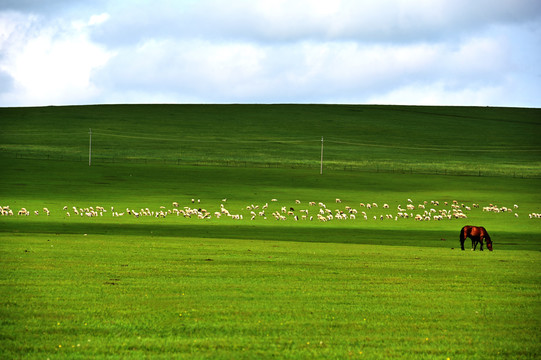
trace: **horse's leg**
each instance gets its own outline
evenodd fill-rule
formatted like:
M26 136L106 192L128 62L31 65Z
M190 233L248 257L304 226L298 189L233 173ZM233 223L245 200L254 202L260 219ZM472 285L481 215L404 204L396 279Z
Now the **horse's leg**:
M475 249L477 245L476 241L472 236L472 246L471 250L474 251L475 251Z
M480 251L483 251L483 242L484 238L482 237L480 237L480 242L479 240L480 244Z
M460 239L461 249L465 251L464 244L466 238L464 229L462 229L460 233Z

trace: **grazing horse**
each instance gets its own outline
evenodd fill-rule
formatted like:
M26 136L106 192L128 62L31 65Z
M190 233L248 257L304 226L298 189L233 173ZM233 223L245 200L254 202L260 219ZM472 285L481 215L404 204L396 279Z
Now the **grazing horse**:
M472 241L472 251L475 250L478 243L480 244L480 251L483 251L483 239L486 243L487 247L491 252L493 250L492 246L492 242L490 237L488 233L484 227L470 226L464 226L460 232L460 237L461 249L464 250L464 245L465 239L469 237Z

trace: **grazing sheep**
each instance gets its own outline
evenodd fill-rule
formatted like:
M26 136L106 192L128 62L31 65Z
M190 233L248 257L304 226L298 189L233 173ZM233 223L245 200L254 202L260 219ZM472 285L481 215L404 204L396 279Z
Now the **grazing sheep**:
M18 215L25 216L29 216L30 214L30 213L26 208L22 208L18 211Z

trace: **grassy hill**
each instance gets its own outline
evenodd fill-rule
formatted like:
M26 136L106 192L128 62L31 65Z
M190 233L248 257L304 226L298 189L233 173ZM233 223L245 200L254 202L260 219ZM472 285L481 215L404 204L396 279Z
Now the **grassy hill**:
M324 137L324 163L326 169L344 169L374 171L397 171L415 173L428 173L541 177L541 109L458 107L319 105L108 105L31 108L0 108L0 151L3 156L66 159L88 161L89 129L92 128L92 150L94 162L162 162L174 164L208 164L238 166L287 167L292 166L318 168L320 164L321 137Z
M541 126L541 110L500 108L310 105L109 105L30 108L1 108L0 163L3 169L0 204L38 209L46 206L55 210L53 215L58 227L65 226L62 209L65 205L83 207L100 205L122 209L171 207L173 200L184 206L192 206L190 199L197 198L212 212L219 211L222 198L228 198L228 208L250 219L249 204L261 206L275 197L281 201L271 206L272 211L280 210L282 206L298 208L294 200L302 200L304 207L310 201L332 203L340 197L346 206L358 208L361 202L388 203L394 216L398 205L405 207L407 198L419 203L433 200L471 204L508 206L520 204L519 218L487 215L479 209L471 212L463 221L404 226L399 222L339 224L339 228L354 226L347 237L322 236L319 241L350 241L372 243L369 237L358 234L366 229L405 231L404 236L395 233L386 237L425 239L428 246L442 246L440 238L454 237L460 223L478 222L512 237L503 242L507 248L537 248L538 224L527 218L531 212L541 212L539 187L541 172L539 133ZM301 238L313 239L319 228L303 225L300 233L277 229L274 223L267 231L251 228L242 236L293 240ZM207 236L214 237L227 233L231 238L245 232L244 227L220 227L228 221L221 219L216 226L207 227ZM51 233L56 231L51 222L34 219L36 232L48 228ZM135 222L142 234L149 233L139 220L107 219L98 221L97 228L105 221ZM325 136L324 151L324 176L319 175L321 136ZM89 127L92 131L93 166L88 166ZM366 215L380 217L386 212L373 209ZM0 224L5 227L18 227L20 220ZM81 231L72 219L73 233ZM164 232L174 234L177 229L173 228ZM484 175L503 175L498 177L478 177ZM441 174L428 176L416 172ZM194 233L203 225L197 222ZM33 229L34 225L26 224L26 229ZM408 231L420 231L407 236Z
M540 109L495 108L294 105L115 105L32 108L0 108L0 206L29 210L29 216L0 216L0 358L142 359L251 359L255 358L318 359L532 359L541 352L540 316L541 219L528 217L529 213L541 213ZM494 252L459 251L458 230L467 223L486 226L494 242ZM422 221L399 217L397 207L405 207L411 201L413 214L429 211L450 211L454 200L468 218ZM126 212L147 208L154 212L174 210L173 201L183 208L204 208L213 214L212 218L137 216ZM333 214L351 207L360 210L356 219L321 221L302 220L302 209L314 217L323 207L308 202L323 202ZM88 128L92 128L93 165L88 167ZM324 142L325 165L323 175L318 174L322 135ZM284 207L293 213L280 222L271 215ZM223 206L244 220L214 215ZM105 207L100 216L86 216L84 208ZM251 218L254 207L268 204L265 215ZM495 213L481 210L491 205L512 210ZM369 209L361 204L380 204Z

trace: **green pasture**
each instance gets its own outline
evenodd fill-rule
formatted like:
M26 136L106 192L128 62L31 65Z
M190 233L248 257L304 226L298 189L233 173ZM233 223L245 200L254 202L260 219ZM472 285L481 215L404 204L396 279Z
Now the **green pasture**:
M30 210L30 216L0 216L0 358L17 359L137 359L150 358L237 359L268 358L375 359L532 359L540 354L541 300L541 219L528 217L532 213L541 213L540 110L534 109L288 105L155 105L119 106L0 108L0 206ZM204 208L213 214L223 206L244 219L216 218L111 216L113 212L147 208L155 212L172 210L174 201L182 208ZM418 205L448 211L455 200L468 218L426 222L396 217L398 204L405 208L409 198L416 207L412 215L422 211ZM486 226L494 242L494 251L459 251L458 231L466 224ZM359 211L355 219L326 221L300 220L301 209L314 216L321 208L308 202L325 203L333 212L351 207ZM76 216L72 210L100 206L108 210L98 217ZM247 206L269 204L265 215L253 219ZM88 167L88 128L92 128L94 162ZM322 176L319 172L321 136L325 136L325 164ZM293 214L278 222L270 213L293 208ZM511 207L511 212L484 212L482 206ZM359 204L378 203L378 208L367 209Z
M2 345L2 358L111 358L225 358L310 358L333 359L355 358L468 359L535 358L539 350L539 277L533 269L539 268L541 258L538 251L465 252L431 247L285 242L253 239L249 240L126 235L2 234Z
M392 172L514 176L519 177L541 177L540 164L541 109L511 108L327 105L278 105L122 105L14 108L0 108L0 150L4 155L13 157L88 161L89 129L92 128L92 155L95 162L123 162L220 165L259 167L300 167L319 168L322 136L324 140L324 169L343 169Z

